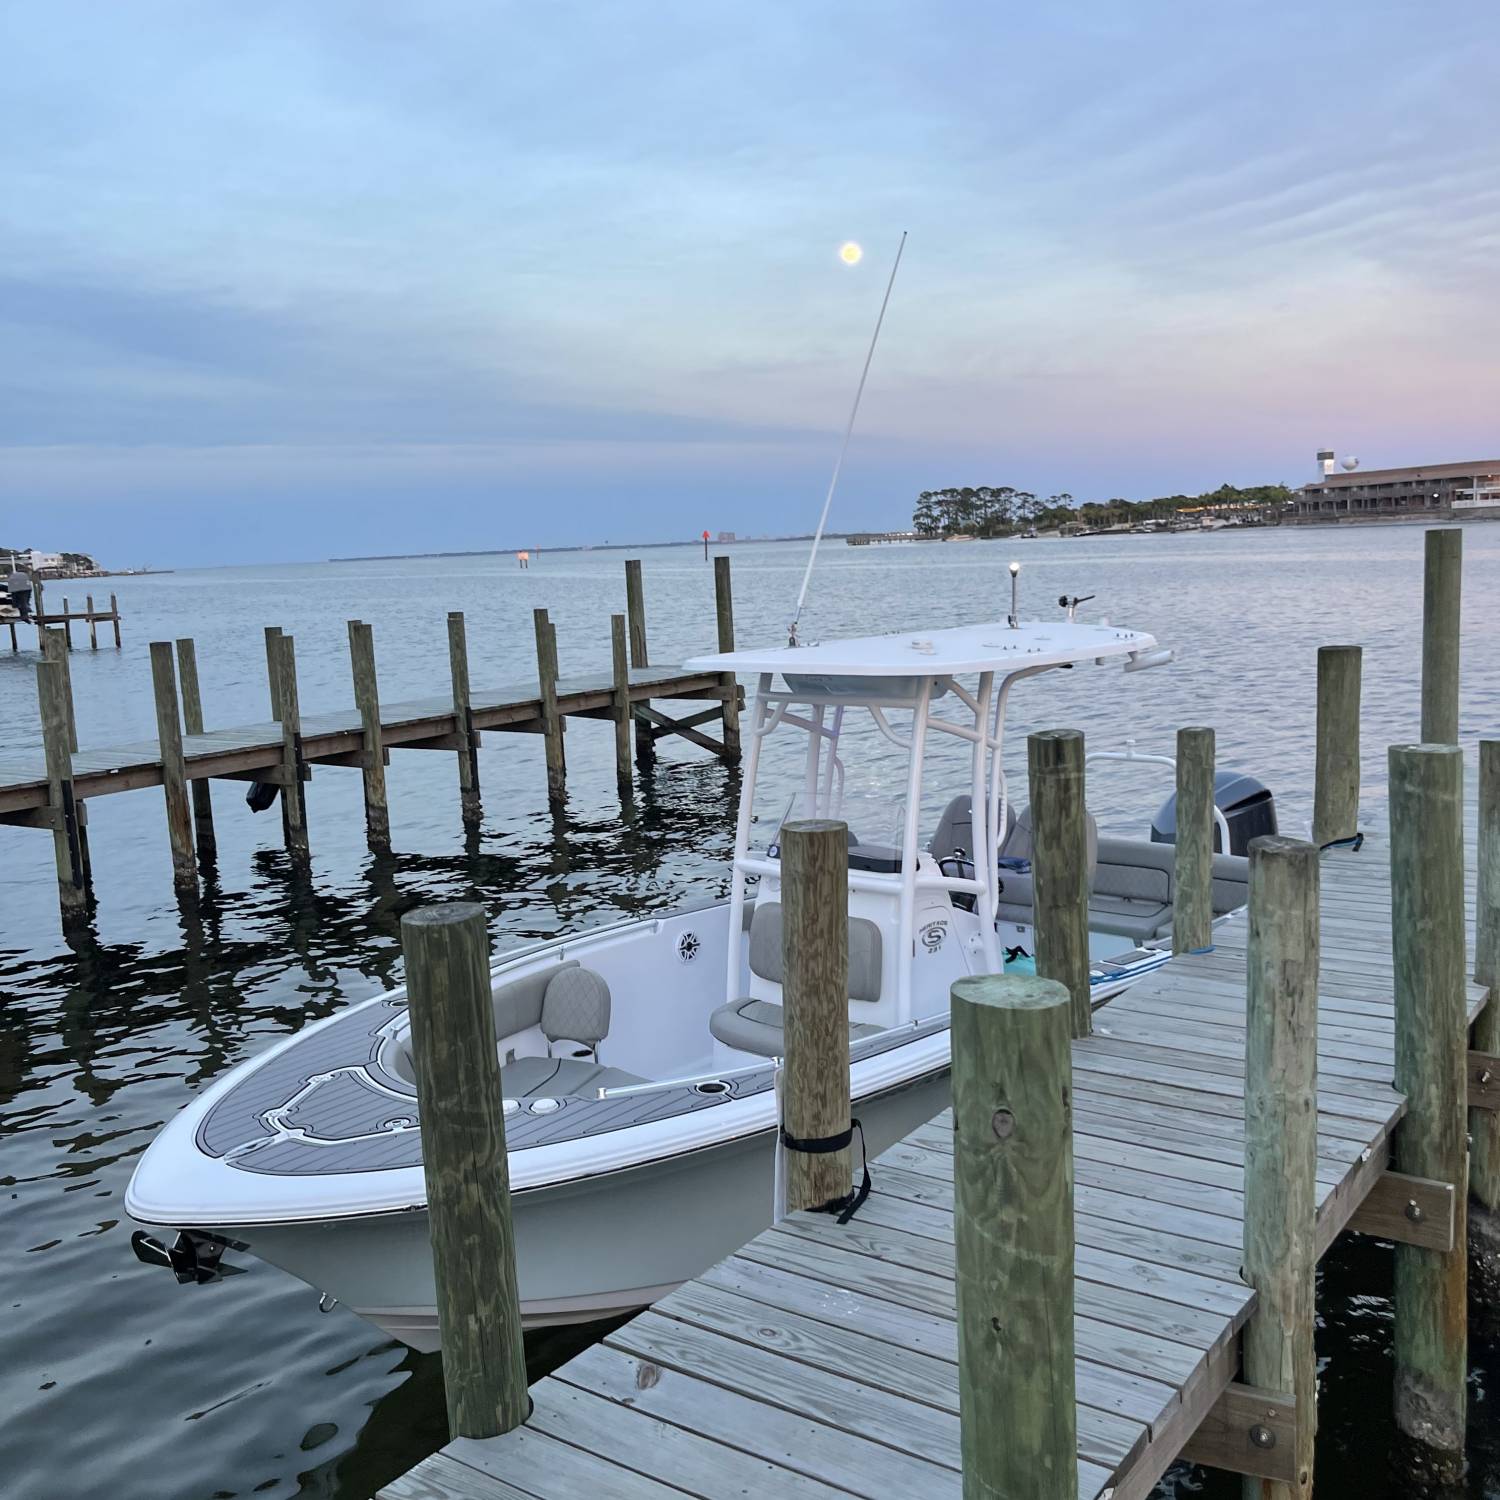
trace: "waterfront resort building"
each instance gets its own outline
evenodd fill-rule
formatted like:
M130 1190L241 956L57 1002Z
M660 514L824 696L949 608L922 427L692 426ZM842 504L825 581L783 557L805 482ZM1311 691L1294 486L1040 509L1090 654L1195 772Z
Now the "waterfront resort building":
M1293 502L1287 519L1298 523L1410 515L1449 521L1487 515L1500 520L1500 459L1378 470L1359 471L1352 460L1343 460L1344 472L1334 471L1331 452L1319 453L1321 477L1303 488Z

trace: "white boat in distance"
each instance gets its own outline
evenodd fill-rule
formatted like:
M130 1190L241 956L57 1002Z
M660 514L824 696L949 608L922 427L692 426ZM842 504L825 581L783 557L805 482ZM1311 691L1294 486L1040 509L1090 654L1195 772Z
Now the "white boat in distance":
M1126 673L1171 659L1147 633L1072 620L1024 623L1002 622L699 657L687 666L756 679L727 901L589 930L506 953L492 967L523 1319L530 1325L587 1320L644 1306L746 1242L772 1221L778 1122L775 1078L783 1048L779 828L787 816L839 817L849 823L849 1012L852 1102L871 1158L945 1106L948 1092L950 984L960 976L1031 965L1029 820L1014 811L1001 758L1007 707L1015 685L1047 671L1123 664ZM136 1169L125 1203L135 1220L180 1231L172 1244L138 1233L136 1253L192 1282L221 1275L225 1249L249 1249L418 1349L439 1344L418 1113L404 990L357 1003L229 1071L164 1127ZM1091 950L1095 1003L1105 1001L1169 959L1174 849L1166 843L1092 837ZM873 785L886 765L900 784L887 820L845 770L850 746L864 746L859 782ZM1215 912L1242 906L1246 861L1224 853L1215 860ZM966 771L948 799L933 773L943 746ZM798 788L762 813L778 770ZM1274 808L1264 791L1259 828L1274 830ZM1234 848L1220 814L1221 849Z

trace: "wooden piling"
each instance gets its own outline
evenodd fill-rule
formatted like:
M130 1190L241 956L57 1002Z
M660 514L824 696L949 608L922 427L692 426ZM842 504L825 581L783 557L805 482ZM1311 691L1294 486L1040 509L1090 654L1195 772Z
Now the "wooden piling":
M1491 1057L1500 1055L1500 740L1483 740L1479 746L1477 874L1478 880L1473 979L1489 989L1489 999L1474 1026L1472 1048ZM1469 1112L1471 1151L1470 1189L1474 1200L1470 1223L1471 1268L1476 1275L1480 1304L1494 1309L1500 1302L1500 1111L1478 1107Z
M1172 932L1174 953L1200 952L1212 947L1212 875L1215 835L1214 805L1215 737L1212 727L1180 727L1176 743L1176 830L1175 834Z
M449 1426L452 1437L491 1438L521 1425L529 1411L511 1211L502 1086L491 994L486 926L482 907L471 902L424 907L403 916L401 924L413 1055L421 1120L422 1148Z
M730 560L725 554L714 557L714 574L718 649L721 653L732 652L735 648ZM738 684L734 673L723 673L721 680L725 695L722 724L724 755L726 759L738 759L741 754L738 691Z
M549 802L558 803L564 799L566 790L566 774L563 721L557 706L558 659L555 633L546 609L537 607L534 611L534 627L537 656L539 691L545 747Z
M1462 530L1453 527L1427 530L1425 536L1421 706L1421 741L1426 744L1453 744L1459 741L1460 620L1462 560Z
M283 635L282 627L266 626L264 630L271 718L277 722L281 722L281 696L279 680L280 662L279 649L277 643Z
M962 1471L964 1500L1076 1500L1078 1493L1074 1326L1074 1246L1070 1036L1074 1004L1066 986L1052 979L975 975L953 983L951 994L954 1210Z
M1092 1030L1089 963L1087 842L1085 818L1085 758L1083 733L1063 728L1031 734L1027 741L1033 840L1032 863L1037 974L1064 983L1072 999L1072 1028L1074 1037L1088 1036Z
M1392 745L1389 752L1390 819L1395 1025L1395 1086L1407 1097L1407 1111L1396 1130L1393 1165L1401 1173L1454 1185L1460 1192L1468 1177L1466 1138L1466 975L1463 828L1463 759L1457 744ZM1421 1450L1424 1468L1451 1480L1463 1471L1467 1329L1465 1215L1456 1214L1454 1245L1449 1252L1396 1244L1394 1299L1395 1403L1397 1428Z
M194 642L191 638L179 638L176 643L177 667L181 693L183 727L187 736L202 735L205 729ZM212 859L216 853L216 837L214 829L210 781L201 777L190 782L195 839L200 859Z
M362 725L361 765L368 844L375 852L389 852L391 844L385 773L385 761L372 628L368 623L352 620L348 624L354 694Z
M627 612L631 668L643 668L649 665L647 646L643 585L640 560L635 559L625 561ZM641 763L649 762L655 755L655 744L649 723L637 717L635 728L636 759Z
M456 734L459 742L457 754L462 819L466 828L477 828L482 820L477 750L480 737L474 727L471 700L464 613L455 611L448 614L448 639Z
M112 592L110 597L111 622L113 627L114 643L118 650L121 646L120 617L116 594Z
M284 831L288 852L296 859L305 861L309 857L299 703L296 672L294 637L278 631L274 641L276 668L273 678L273 691L277 695L283 734L283 757L281 771L281 799L284 815ZM272 644L268 634L268 647Z
M157 641L149 645L164 790L175 887L180 895L195 895L198 889L193 840L192 821L183 756L178 697L171 642Z
M67 651L71 652L73 648L72 625L72 618L68 599L63 597L63 626Z
M86 609L88 618L90 649L96 651L98 647L94 602L92 595L86 595Z
M1317 1378L1314 1345L1316 1244L1317 1088L1317 998L1320 948L1318 848L1311 843L1273 836L1254 839L1249 848L1245 1121L1244 1279L1257 1291L1256 1311L1243 1333L1243 1381L1251 1386L1295 1397L1295 1482L1245 1477L1244 1500L1303 1500L1312 1493Z
M783 1009L785 1064L782 1112L784 1140L824 1142L848 1133L850 1126L848 975L848 826L835 820L806 819L787 822L781 829ZM786 1154L786 1204L788 1212L819 1207L844 1197L851 1189L851 1154L848 1142L841 1149L799 1150L788 1143Z
M41 631L41 648L44 659L60 666L64 690L69 751L76 754L79 749L74 701L71 685L71 673L67 647L62 632L49 628Z
M1362 648L1350 644L1319 647L1317 658L1317 691L1313 842L1320 846L1353 838L1358 830L1360 779L1360 729Z
M63 666L55 660L44 660L36 666L40 718L48 781L48 813L53 836L60 906L63 924L66 928L88 914L88 878L81 841L81 805L75 801L68 726L68 695Z
M632 767L630 749L630 725L631 721L630 690L625 615L615 614L611 618L611 633L613 680L613 702L615 733L615 759L618 785L624 790L632 786Z

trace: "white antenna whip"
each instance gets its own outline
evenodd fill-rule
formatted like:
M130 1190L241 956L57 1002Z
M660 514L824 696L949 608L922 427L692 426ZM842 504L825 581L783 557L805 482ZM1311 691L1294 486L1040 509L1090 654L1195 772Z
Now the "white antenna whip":
M861 373L848 420L816 530L798 597L794 618L789 627L789 646L797 646L797 631L807 594L817 554L854 427L866 382L898 270L907 234L903 231Z

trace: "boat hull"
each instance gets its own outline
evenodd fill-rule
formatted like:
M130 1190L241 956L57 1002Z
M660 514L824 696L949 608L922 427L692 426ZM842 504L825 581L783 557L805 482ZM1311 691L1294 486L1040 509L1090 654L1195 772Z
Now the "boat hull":
M765 1132L631 1169L513 1195L512 1208L523 1325L531 1327L576 1323L623 1314L648 1305L748 1242L771 1224L776 1135ZM227 1226L221 1231L404 1343L426 1353L440 1348L428 1214L424 1207L403 1212L297 1224ZM947 1107L950 1077L946 1068L875 1096L854 1101L871 1158Z

